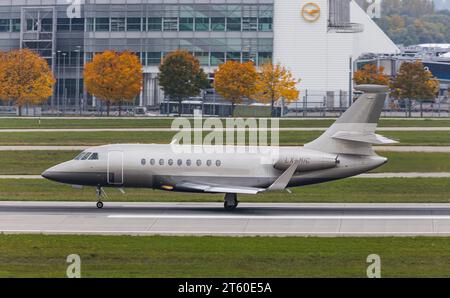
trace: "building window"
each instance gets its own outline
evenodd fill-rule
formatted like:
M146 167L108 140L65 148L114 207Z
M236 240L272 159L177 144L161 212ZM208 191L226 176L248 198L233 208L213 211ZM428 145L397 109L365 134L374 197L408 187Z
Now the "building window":
M258 55L258 65L262 65L263 64L272 62L272 52L259 52Z
M259 31L272 31L273 19L271 18L259 18Z
M125 18L111 18L111 31L116 31L114 32L121 31L125 31Z
M210 19L205 17L200 17L202 18L195 18L195 31L209 31L210 21Z
M21 20L19 19L12 19L12 25L11 23L12 27L12 32L20 32L21 30Z
M246 17L244 18L243 19L243 31L257 31L258 29L258 19L255 17Z
M85 20L82 18L75 18L71 19L72 24L71 25L71 30L74 31L84 31L84 24Z
M60 31L70 31L70 19L68 18L58 18L57 21L57 30Z
M53 19L49 18L44 18L46 19L42 19L41 24L41 28L42 32L52 32L53 30Z
M102 32L109 31L110 29L110 22L109 18L96 18L95 21L95 30L98 31Z
M161 31L162 29L162 18L148 18L148 31Z
M211 18L211 30L214 31L225 31L225 18L216 17L212 17L214 18Z
M140 18L127 18L127 31L141 31L141 25L142 19Z
M241 60L241 53L239 52L227 52L226 55L226 60L229 61L233 61L240 62Z
M9 32L10 30L10 20L8 19L0 19L0 32Z
M174 17L165 17L163 20L163 30L166 31L178 31L178 18Z
M147 64L145 65L159 65L161 62L161 52L147 52Z
M224 63L224 53L222 52L212 52L211 55L211 66L216 66L220 65Z
M182 31L193 31L194 27L194 19L192 18L180 18L179 21L179 30Z
M208 66L209 64L209 52L194 52L194 55L199 61L202 66Z
M235 18L227 18L227 31L241 31L241 18L233 17Z
M93 18L87 18L86 21L86 29L89 33L90 32L94 31L95 25L95 19Z

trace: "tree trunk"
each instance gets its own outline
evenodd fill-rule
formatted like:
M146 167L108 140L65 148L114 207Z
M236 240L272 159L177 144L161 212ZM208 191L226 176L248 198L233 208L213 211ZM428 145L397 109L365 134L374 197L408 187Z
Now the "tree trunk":
M274 108L275 102L273 98L271 101L271 117L275 117L275 113Z
M181 117L182 113L182 98L178 98L179 105L178 110L178 116Z
M232 104L231 117L233 118L234 117L235 107L235 103L233 100Z
M111 116L110 115L110 102L108 99L107 104L107 117Z
M122 101L119 101L118 112L118 116L121 117L121 111Z
M16 106L18 107L18 116L21 117L22 115L22 106L20 105Z

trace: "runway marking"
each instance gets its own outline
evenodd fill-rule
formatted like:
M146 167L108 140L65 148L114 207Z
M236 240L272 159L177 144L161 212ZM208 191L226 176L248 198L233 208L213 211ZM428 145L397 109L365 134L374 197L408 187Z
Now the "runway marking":
M219 219L243 219L247 220L252 219L257 219L264 220L262 219L287 220L300 220L304 219L309 220L343 220L347 219L360 220L450 220L450 215L433 215L407 216L409 215L401 216L394 215L390 216L363 216L343 215L317 216L313 215L283 216L263 216L257 215L253 216L229 215L155 215L129 215L125 214L123 215L109 215L108 218L113 219L208 219L212 220Z

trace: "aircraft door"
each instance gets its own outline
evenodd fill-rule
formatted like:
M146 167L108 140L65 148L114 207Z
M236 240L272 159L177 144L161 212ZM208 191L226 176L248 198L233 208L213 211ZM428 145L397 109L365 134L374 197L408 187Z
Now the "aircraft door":
M113 185L122 185L123 183L123 152L119 151L112 151L108 152L107 174L107 180L108 184Z

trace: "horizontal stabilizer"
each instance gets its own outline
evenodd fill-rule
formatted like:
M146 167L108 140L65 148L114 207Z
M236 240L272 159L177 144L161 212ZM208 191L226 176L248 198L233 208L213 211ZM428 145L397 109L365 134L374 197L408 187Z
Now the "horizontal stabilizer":
M355 132L345 131L339 131L332 136L333 139L349 141L364 143L379 145L388 144L395 144L399 142L374 133Z

